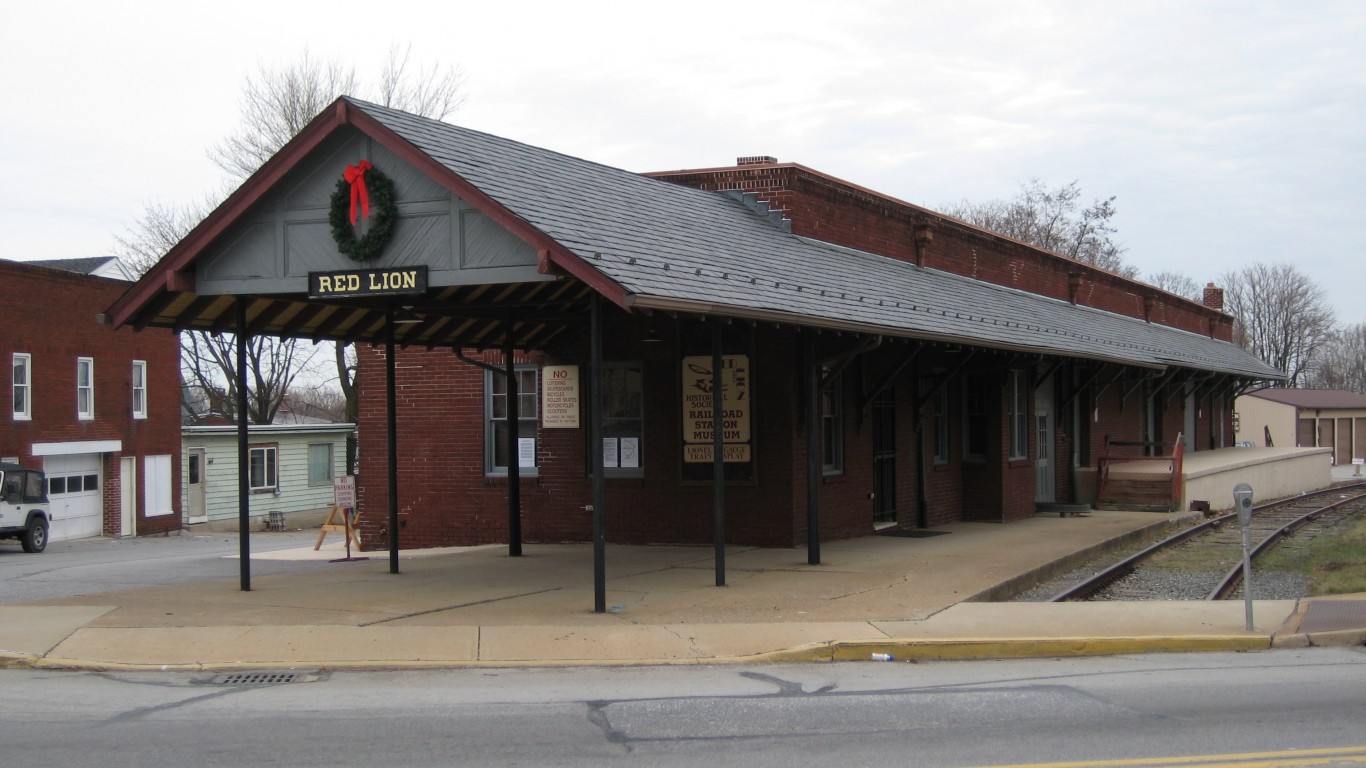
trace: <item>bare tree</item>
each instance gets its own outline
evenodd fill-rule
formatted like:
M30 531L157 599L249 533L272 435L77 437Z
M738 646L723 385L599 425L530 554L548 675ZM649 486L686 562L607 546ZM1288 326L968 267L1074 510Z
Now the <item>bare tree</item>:
M343 423L346 405L345 396L339 389L329 383L310 386L295 386L288 392L277 416L287 415L297 423L324 422Z
M363 88L352 67L336 61L320 61L305 50L294 62L278 66L261 66L256 76L247 78L241 98L242 120L237 129L208 150L209 157L237 184L245 180L339 96L350 94L364 97L368 89L376 102L442 120L464 103L464 76L458 67L414 62L410 46L392 45L374 89ZM296 378L312 361L318 350L292 340L261 336L252 338L248 358L250 414L253 423L269 423ZM157 262L220 202L226 191L201 205L171 206L153 203L123 236L116 236L115 252L140 274ZM220 400L211 393L229 392L235 405L236 368L231 335L216 336L200 332L182 333L183 389L190 398ZM348 353L339 345L336 354L336 369L342 393L346 399L345 420L354 422L357 414L353 362L348 364ZM354 463L354 443L348 440L348 467ZM186 401L186 413L195 413L195 403Z
M1334 314L1321 287L1290 264L1267 265L1258 263L1223 275L1220 280L1225 287L1225 310L1235 318L1235 338L1248 350L1267 363L1286 373L1289 387L1299 386L1312 366L1318 347L1330 338L1335 321Z
M1326 389L1343 389L1366 395L1366 322L1338 328L1319 350L1306 381L1307 386Z
M1196 301L1201 301L1203 297L1203 287L1194 279L1183 273L1172 271L1164 271L1151 274L1147 277L1146 282L1164 291Z
M1123 260L1124 248L1112 237L1117 231L1110 222L1116 212L1114 205L1115 197L1094 200L1088 208L1081 205L1081 192L1077 180L1050 190L1039 179L1031 179L1014 199L972 203L967 201L943 207L944 213L967 222L1046 250L1128 277L1137 277L1138 271Z
M381 73L377 96L378 103L404 111L441 120L458 110L465 102L464 75L459 68L452 66L442 67L434 62L424 65L414 62L410 70L411 54L411 43L401 49L396 45L392 45Z
M256 76L247 80L241 97L242 122L234 132L209 150L209 156L219 167L236 179L245 180L309 123L322 109L342 95L361 96L364 91L353 68L336 61L325 62L315 59L306 48L295 62L277 67L261 67ZM464 77L459 68L431 63L425 65L412 62L411 45L401 47L391 45L372 96L379 104L442 120L463 104Z
M296 61L276 67L261 66L256 76L246 80L240 102L242 112L241 123L235 131L208 150L209 157L223 170L235 179L245 180L315 117L328 104L341 95L356 92L357 86L354 69L337 61L320 62L306 48Z
M305 340L252 335L246 343L247 385L247 422L255 424L269 424L273 422L295 380L309 369L313 358L322 347ZM215 335L207 332L182 333L181 356L182 388L188 390L190 398L208 396L214 404L212 414L237 420L236 338L230 334ZM187 418L194 424L202 416L187 408ZM219 391L224 397L214 396Z
M142 215L121 235L116 235L114 251L126 267L136 275L140 276L149 270L201 220L211 211L215 204L207 200L201 204L189 204L181 206L152 203L145 208Z

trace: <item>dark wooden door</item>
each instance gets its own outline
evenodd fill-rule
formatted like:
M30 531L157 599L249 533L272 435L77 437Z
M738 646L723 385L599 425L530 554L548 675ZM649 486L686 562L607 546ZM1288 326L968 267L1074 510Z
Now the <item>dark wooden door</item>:
M877 395L873 404L873 427L875 488L874 493L874 522L896 522L896 415L894 393L888 390Z

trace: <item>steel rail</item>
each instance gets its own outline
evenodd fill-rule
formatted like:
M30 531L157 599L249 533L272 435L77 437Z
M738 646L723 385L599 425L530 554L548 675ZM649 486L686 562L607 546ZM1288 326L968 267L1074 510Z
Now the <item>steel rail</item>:
M1357 495L1322 507L1307 513L1274 530L1253 548L1249 554L1249 559L1255 562L1257 558L1284 537L1292 533L1300 527L1326 513L1366 497L1366 493L1358 493ZM1227 598L1243 580L1243 564L1239 562L1233 566L1216 587L1211 591L1206 600L1221 600ZM1350 489L1360 489L1360 485L1331 489L1338 491Z
M1237 513L1229 513L1208 520L1172 535L1100 571L1091 577L1054 596L1049 602L1060 602L1084 600L1107 587L1133 571L1137 565L1164 550L1186 540L1218 528L1227 523L1237 523ZM1366 489L1366 482L1343 486L1338 486L1264 504L1253 509L1254 515L1322 494L1351 490Z

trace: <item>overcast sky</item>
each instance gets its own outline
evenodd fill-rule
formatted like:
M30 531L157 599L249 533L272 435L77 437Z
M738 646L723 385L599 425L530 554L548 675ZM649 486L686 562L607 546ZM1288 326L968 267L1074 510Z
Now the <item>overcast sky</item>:
M1077 180L1087 198L1116 196L1118 238L1143 274L1178 270L1203 283L1250 262L1292 262L1325 288L1343 323L1366 322L1366 213L1366 4L1359 0L1246 2L1069 2L1050 0L986 2L592 2L255 2L46 2L7 7L1 56L0 145L10 148L0 166L0 257L21 260L104 255L149 203L192 202L221 187L224 176L204 153L237 126L242 85L262 67L293 62L306 47L316 57L353 62L363 80L377 72L391 44L411 44L415 57L460 65L466 76L467 103L449 121L636 172L732 164L738 155L769 154L926 207L1010 197L1031 177L1053 186Z

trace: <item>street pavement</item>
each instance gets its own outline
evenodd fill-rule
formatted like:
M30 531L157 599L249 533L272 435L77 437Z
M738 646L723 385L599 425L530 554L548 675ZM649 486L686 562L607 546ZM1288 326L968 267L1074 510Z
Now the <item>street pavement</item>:
M1143 512L1098 511L1079 516L1042 515L1013 524L957 523L913 535L880 535L823 543L821 565L807 565L805 549L727 548L726 586L716 587L712 547L608 546L606 550L606 613L594 613L592 548L585 544L528 544L520 557L509 557L505 545L401 552L398 574L390 573L388 552L356 552L346 561L339 534L330 534L322 547L252 553L252 566L275 559L315 560L314 566L253 577L250 591L242 591L239 579L215 579L0 605L0 666L43 668L221 670L231 669L673 664L769 661L869 660L882 653L897 661L1257 649L1366 644L1366 594L1331 599L1254 601L1254 630L1246 631L1244 602L1176 601L1069 603L990 603L1073 568L1090 557L1146 537L1179 517Z

